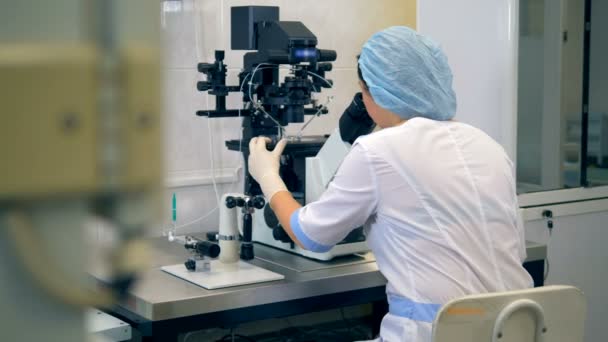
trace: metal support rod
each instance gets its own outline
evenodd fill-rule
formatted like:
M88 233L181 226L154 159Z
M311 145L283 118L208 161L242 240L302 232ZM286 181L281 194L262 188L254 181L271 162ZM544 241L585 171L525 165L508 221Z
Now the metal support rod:
M252 242L252 214L246 211L243 215L243 240L241 246L241 252L240 256L242 260L250 260L254 258L254 254Z
M216 111L221 112L227 111L226 110L226 97L224 96L216 96Z
M198 116L212 118L236 117L247 117L251 115L252 111L247 109L241 110L226 110L222 111L212 110L201 110L196 112L197 117Z

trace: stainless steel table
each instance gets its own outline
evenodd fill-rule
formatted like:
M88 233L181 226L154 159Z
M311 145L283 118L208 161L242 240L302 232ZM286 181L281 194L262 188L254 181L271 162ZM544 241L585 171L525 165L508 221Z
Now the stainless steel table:
M292 315L366 303L376 303L377 312L375 326L379 326L379 321L386 311L385 288L386 281L379 271L372 254L346 257L328 262L318 262L259 244L255 245L256 259L251 262L256 265L284 275L285 280L214 290L207 290L161 271L159 267L184 262L189 254L181 246L159 238L150 240L153 250L153 266L145 271L136 286L130 290L129 297L111 313L126 321L154 341L176 341L178 333L218 326L233 326L249 321ZM535 285L542 285L546 246L532 243L527 243L528 259L524 265L535 279Z

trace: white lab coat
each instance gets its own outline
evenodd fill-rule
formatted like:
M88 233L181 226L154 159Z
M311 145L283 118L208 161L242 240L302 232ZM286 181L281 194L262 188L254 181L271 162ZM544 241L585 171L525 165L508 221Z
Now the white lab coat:
M533 286L531 277L522 266L526 254L523 228L517 214L517 201L513 165L501 146L480 130L466 124L452 121L442 122L421 118L414 118L399 126L383 130L358 139L321 198L295 212L291 218L291 226L299 240L309 249L322 252L339 242L354 228L365 225L368 245L375 255L379 269L388 281L387 292L390 309L382 321L380 339L391 342L404 341L431 342L432 320L440 306L452 299L469 294L521 289Z

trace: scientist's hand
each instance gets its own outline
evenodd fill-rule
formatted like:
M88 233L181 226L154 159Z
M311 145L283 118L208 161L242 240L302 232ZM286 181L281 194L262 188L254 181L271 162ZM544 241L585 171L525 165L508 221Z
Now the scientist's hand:
M265 137L257 137L251 139L249 146L250 153L248 161L249 171L251 175L260 185L261 189L269 203L275 193L282 191L288 191L284 183L279 175L280 161L280 157L286 145L287 141L283 139L277 143L273 151L268 151L266 146L271 140Z

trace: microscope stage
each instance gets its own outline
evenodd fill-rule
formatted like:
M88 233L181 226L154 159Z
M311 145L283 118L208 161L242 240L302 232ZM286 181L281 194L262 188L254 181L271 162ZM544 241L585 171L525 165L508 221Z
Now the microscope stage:
M317 154L328 138L327 136L304 136L297 140L289 140L285 148L285 153L296 152L299 154L307 156L313 156ZM226 141L226 145L229 150L247 152L249 151L248 141L241 142L240 140L230 140ZM273 149L275 145L270 144L269 148Z

